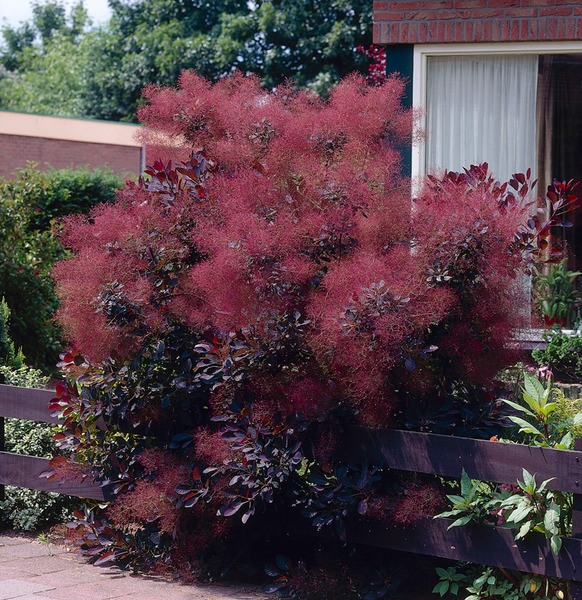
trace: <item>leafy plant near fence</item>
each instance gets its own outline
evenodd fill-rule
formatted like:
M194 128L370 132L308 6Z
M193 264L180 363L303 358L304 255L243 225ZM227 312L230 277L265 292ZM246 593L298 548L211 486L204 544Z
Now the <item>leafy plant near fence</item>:
M51 228L52 220L66 214L86 212L98 202L112 202L115 198L115 191L121 184L119 177L107 170L91 171L84 169L41 172L31 164L16 173L14 178L0 181L0 227L3 233L0 239L0 295L4 296L12 314L10 332L16 346L22 349L27 363L48 372L53 370L63 345L62 334L53 317L58 304L50 272L56 261L65 256L66 252Z
M62 356L60 366L67 380L58 386L52 409L61 410L64 422L57 439L80 462L94 467L90 475L109 486L116 498L104 512L93 506L77 516L81 547L98 562L113 560L136 568L168 563L201 576L219 576L289 547L284 526L300 519L320 530L332 526L341 537L346 517L352 514L408 522L442 510L442 494L424 478L379 477L382 465L343 465L334 461L334 447L346 422L375 426L403 426L413 413L418 423L430 407L445 408L468 424L467 406L490 416L498 402L485 388L494 373L514 357L504 338L521 321L520 292L513 282L543 252L550 227L573 200L567 185L556 183L543 214L526 202L533 185L525 174L501 185L483 165L429 180L410 211L409 184L401 175L397 148L411 138L413 116L399 106L403 83L395 78L370 88L358 77L347 78L324 100L286 86L266 93L254 79L237 74L214 85L191 73L183 73L179 90L149 88L141 114L161 155L138 184L127 184L116 204L96 207L88 219L66 218L61 239L74 255L53 270L61 300L60 321L76 346ZM370 582L366 592L348 586L352 597L382 598L389 588ZM81 476L73 464L59 457L53 461L54 476ZM300 568L296 572L294 597L310 597Z
M561 537L571 533L572 495L545 489L550 480L537 483L535 475L523 469L523 480L512 484L497 485L473 480L463 471L458 494L447 495L452 506L450 510L441 513L436 517L451 517L455 519L449 527L462 526L470 522L478 522L509 527L515 530L515 540L521 539L535 531L541 533L548 539L553 553L557 555L561 548ZM518 427L515 438L506 440L508 442L516 441L536 446L569 449L573 444L572 432L579 428L582 421L582 412L578 412L579 406L564 407L559 391L553 387L551 373L546 369L536 375L524 373L524 385L520 397L503 400L514 412L507 417ZM538 579L512 576L502 570L495 575L492 569L485 569L466 590L471 593L467 598L495 596L521 598L531 594L536 597L564 598L563 585L546 578ZM434 591L443 595L448 592L456 595L461 581L467 582L467 575L450 568L437 570L441 580L435 587ZM500 444L505 440L495 438ZM521 584L516 583L516 579L521 579ZM470 573L476 574L473 568Z

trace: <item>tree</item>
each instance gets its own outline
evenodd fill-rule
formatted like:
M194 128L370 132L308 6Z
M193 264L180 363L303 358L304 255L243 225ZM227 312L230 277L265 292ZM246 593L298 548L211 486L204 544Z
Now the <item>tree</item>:
M7 28L3 31L5 49L0 58L7 71L0 83L3 108L114 120L134 120L145 84L174 85L182 69L193 69L203 76L215 80L237 69L258 75L265 86L271 88L291 78L300 85L324 93L345 74L365 68L366 58L355 51L359 45L367 45L371 42L372 8L370 0L320 0L309 4L290 0L260 0L253 2L242 0L112 0L113 15L108 24L100 29L85 32L82 3L73 8L68 17L59 1L36 7L32 22L23 24L19 29ZM38 90L50 90L40 98L34 97Z
M87 44L94 42L90 34L84 35L89 22L88 16L81 0L71 8L68 17L62 2L50 1L43 4L33 3L33 16L30 22L26 22L16 28L8 26L3 27L4 48L0 55L0 63L5 69L0 79L0 96L2 109L66 116L83 116L83 111L79 102L79 95L82 84Z

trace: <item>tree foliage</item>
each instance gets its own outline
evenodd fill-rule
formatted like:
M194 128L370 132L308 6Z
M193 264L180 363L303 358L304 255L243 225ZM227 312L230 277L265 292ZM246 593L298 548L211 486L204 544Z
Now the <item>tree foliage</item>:
M182 69L194 69L201 75L215 80L237 69L258 75L264 85L271 88L291 78L299 84L323 93L350 71L365 69L365 58L356 52L356 48L371 41L372 6L368 0L321 0L311 3L274 0L251 2L240 0L137 0L115 0L111 2L112 18L103 28L89 30L82 3L75 5L67 16L63 5L57 0L35 6L33 19L17 28L4 27L4 48L0 60L5 69L0 85L2 108L8 109L113 120L134 120L142 89L147 84L174 85Z

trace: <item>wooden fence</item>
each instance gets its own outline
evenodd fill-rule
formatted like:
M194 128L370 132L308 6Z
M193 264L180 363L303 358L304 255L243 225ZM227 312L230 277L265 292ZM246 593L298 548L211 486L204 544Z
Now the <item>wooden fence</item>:
M535 475L538 482L553 478L547 488L573 494L572 537L564 538L562 549L557 557L553 555L548 541L540 534L528 534L525 540L514 541L514 532L506 528L474 524L447 530L451 519L428 519L411 526L386 525L357 518L347 524L347 541L385 548L483 564L562 578L571 581L571 599L582 600L582 438L575 441L575 450L559 450L407 431L350 428L343 437L337 458L351 462L371 461L393 469L459 478L463 467L471 478L502 483L513 483L522 478L523 467ZM38 477L48 467L48 459L12 454L4 451L4 417L51 423L59 422L48 411L47 404L55 393L49 391L0 386L0 486L8 485L49 491L100 500L104 499L103 490L91 481L58 483Z

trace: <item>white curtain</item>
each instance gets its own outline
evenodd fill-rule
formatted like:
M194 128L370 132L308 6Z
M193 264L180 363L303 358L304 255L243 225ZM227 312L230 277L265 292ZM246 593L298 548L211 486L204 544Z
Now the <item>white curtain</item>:
M428 172L444 170L461 171L472 164L489 163L490 171L501 181L507 181L512 174L518 172L525 173L530 167L534 178L536 169L536 96L538 73L538 55L486 55L428 57L426 115L427 119L426 164Z

